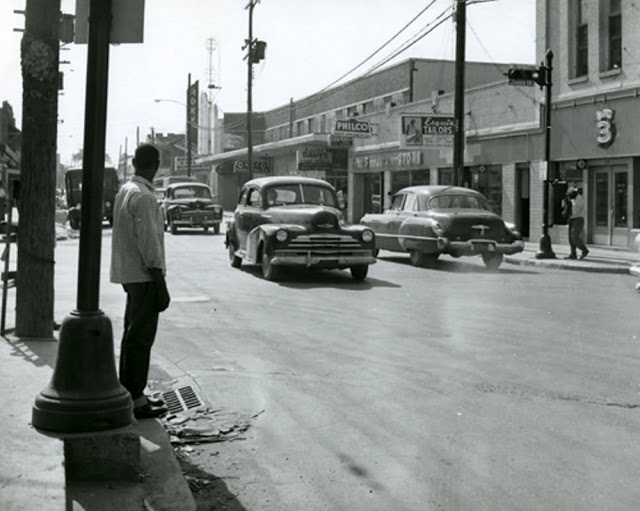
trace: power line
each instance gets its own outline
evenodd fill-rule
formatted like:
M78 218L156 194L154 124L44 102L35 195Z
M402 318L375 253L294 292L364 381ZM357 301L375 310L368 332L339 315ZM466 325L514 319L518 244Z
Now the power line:
M417 19L433 5L437 0L433 0L397 32L374 52L356 66L346 73L319 91L317 93L321 93L330 88L337 83L349 75L354 71L359 68L381 51L394 40L404 31Z

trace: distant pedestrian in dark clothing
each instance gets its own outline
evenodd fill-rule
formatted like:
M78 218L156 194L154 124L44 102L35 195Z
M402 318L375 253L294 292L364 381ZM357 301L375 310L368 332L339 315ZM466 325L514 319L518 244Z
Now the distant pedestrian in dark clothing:
M121 384L130 392L134 405L135 418L149 418L163 416L168 411L163 402L145 396L144 391L147 385L151 348L154 342L160 313L168 307L170 299L165 280L164 226L161 212L156 199L152 182L159 165L159 152L153 145L145 144L137 147L133 161L135 173L122 187L115 198L112 238L111 282L121 284L126 292L126 305L119 365L119 376Z
M589 251L585 244L583 239L584 221L584 200L576 188L570 188L567 193L567 198L569 201L569 234L570 254L567 259L577 259L577 249L581 249L581 254L578 259L583 259L588 255Z

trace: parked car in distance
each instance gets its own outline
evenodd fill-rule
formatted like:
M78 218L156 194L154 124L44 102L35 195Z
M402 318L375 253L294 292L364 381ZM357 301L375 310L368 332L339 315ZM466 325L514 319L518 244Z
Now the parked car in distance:
M327 182L319 179L296 176L258 178L248 181L243 187L232 219L228 222L225 242L232 267L239 267L243 261L261 265L263 275L266 280L277 280L283 267L294 267L320 269L350 269L353 280L362 281L367 277L369 265L374 264L375 236L371 229L360 225L345 225L339 208L335 189Z
M160 200L160 207L163 215L165 231L168 227L172 234L176 234L179 228L202 228L205 232L212 228L218 235L223 215L222 205L218 204L212 195L210 189L206 184L197 182L179 182L168 185L165 189L163 196Z
M65 183L69 225L73 229L79 229L81 217L82 190L83 172L83 168L77 168L75 169L68 169L65 173ZM113 225L113 208L115 197L119 188L117 174L115 168L108 167L104 169L103 182L103 218Z
M376 235L376 248L398 252L409 252L411 263L416 266L432 266L441 254L448 254L454 257L480 255L488 269L497 269L503 261L503 255L521 252L525 247L520 232L492 211L485 197L477 191L468 188L438 185L405 187L393 196L390 209L381 214L366 214L359 223L372 229Z

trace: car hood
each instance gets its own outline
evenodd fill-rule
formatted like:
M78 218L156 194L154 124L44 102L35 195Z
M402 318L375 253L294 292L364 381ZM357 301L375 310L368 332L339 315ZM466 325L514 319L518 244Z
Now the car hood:
M299 225L310 230L317 230L338 229L342 215L339 209L326 206L304 205L293 205L291 206L278 206L269 208L265 211L265 215L271 223L290 224Z

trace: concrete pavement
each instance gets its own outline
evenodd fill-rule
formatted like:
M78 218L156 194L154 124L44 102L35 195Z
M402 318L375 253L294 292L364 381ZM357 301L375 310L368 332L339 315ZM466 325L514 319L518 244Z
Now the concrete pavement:
M553 244L552 250L557 257L553 259L539 259L535 257L539 249L539 243L527 241L523 252L505 257L504 262L509 264L524 265L566 270L618 274L630 274L640 276L640 254L634 251L604 246L588 245L589 255L583 260L572 260L564 259L571 253L568 245Z
M121 511L145 509L186 511L195 508L194 500L178 464L165 429L158 420L138 421L134 426L140 432L142 473L140 483L81 483L65 481L63 442L35 432L31 424L31 410L35 397L50 380L55 363L58 345L56 341L41 341L23 340L8 336L0 340L0 388L4 391L1 400L4 414L0 414L0 425L5 433L1 438L2 460L0 464L0 507L3 511L24 510L105 510L117 509ZM553 245L557 259L535 259L538 243L527 242L525 252L504 258L506 263L579 271L629 274L640 276L640 255L635 252L590 245L588 258L581 261L564 260L569 253L569 246ZM59 261L56 265L56 308L68 311L75 309L75 288L57 284L75 280L77 269L74 264ZM57 231L58 247L68 239L77 237L77 233L58 225ZM103 294L102 301L110 300L109 294ZM9 317L13 315L13 308L9 306Z
M0 507L3 511L34 510L54 511L71 510L104 511L117 509L121 511L148 509L172 511L195 510L195 502L177 461L167 433L160 421L151 419L136 421L133 426L140 436L140 477L138 482L81 482L65 480L63 441L38 433L31 425L32 406L35 398L50 380L54 369L58 346L57 340L23 340L7 334L0 342L0 390L2 388L0 426L4 433L0 439L1 458L0 465ZM58 260L56 266L56 309L71 311L75 308L75 291L72 287L58 284L67 281L75 281L77 269L74 264ZM77 232L71 232L59 225L56 229L59 248L68 239L77 237ZM9 290L7 326L12 327L14 320L15 290ZM108 293L103 293L102 306L109 308L105 301L110 299Z

